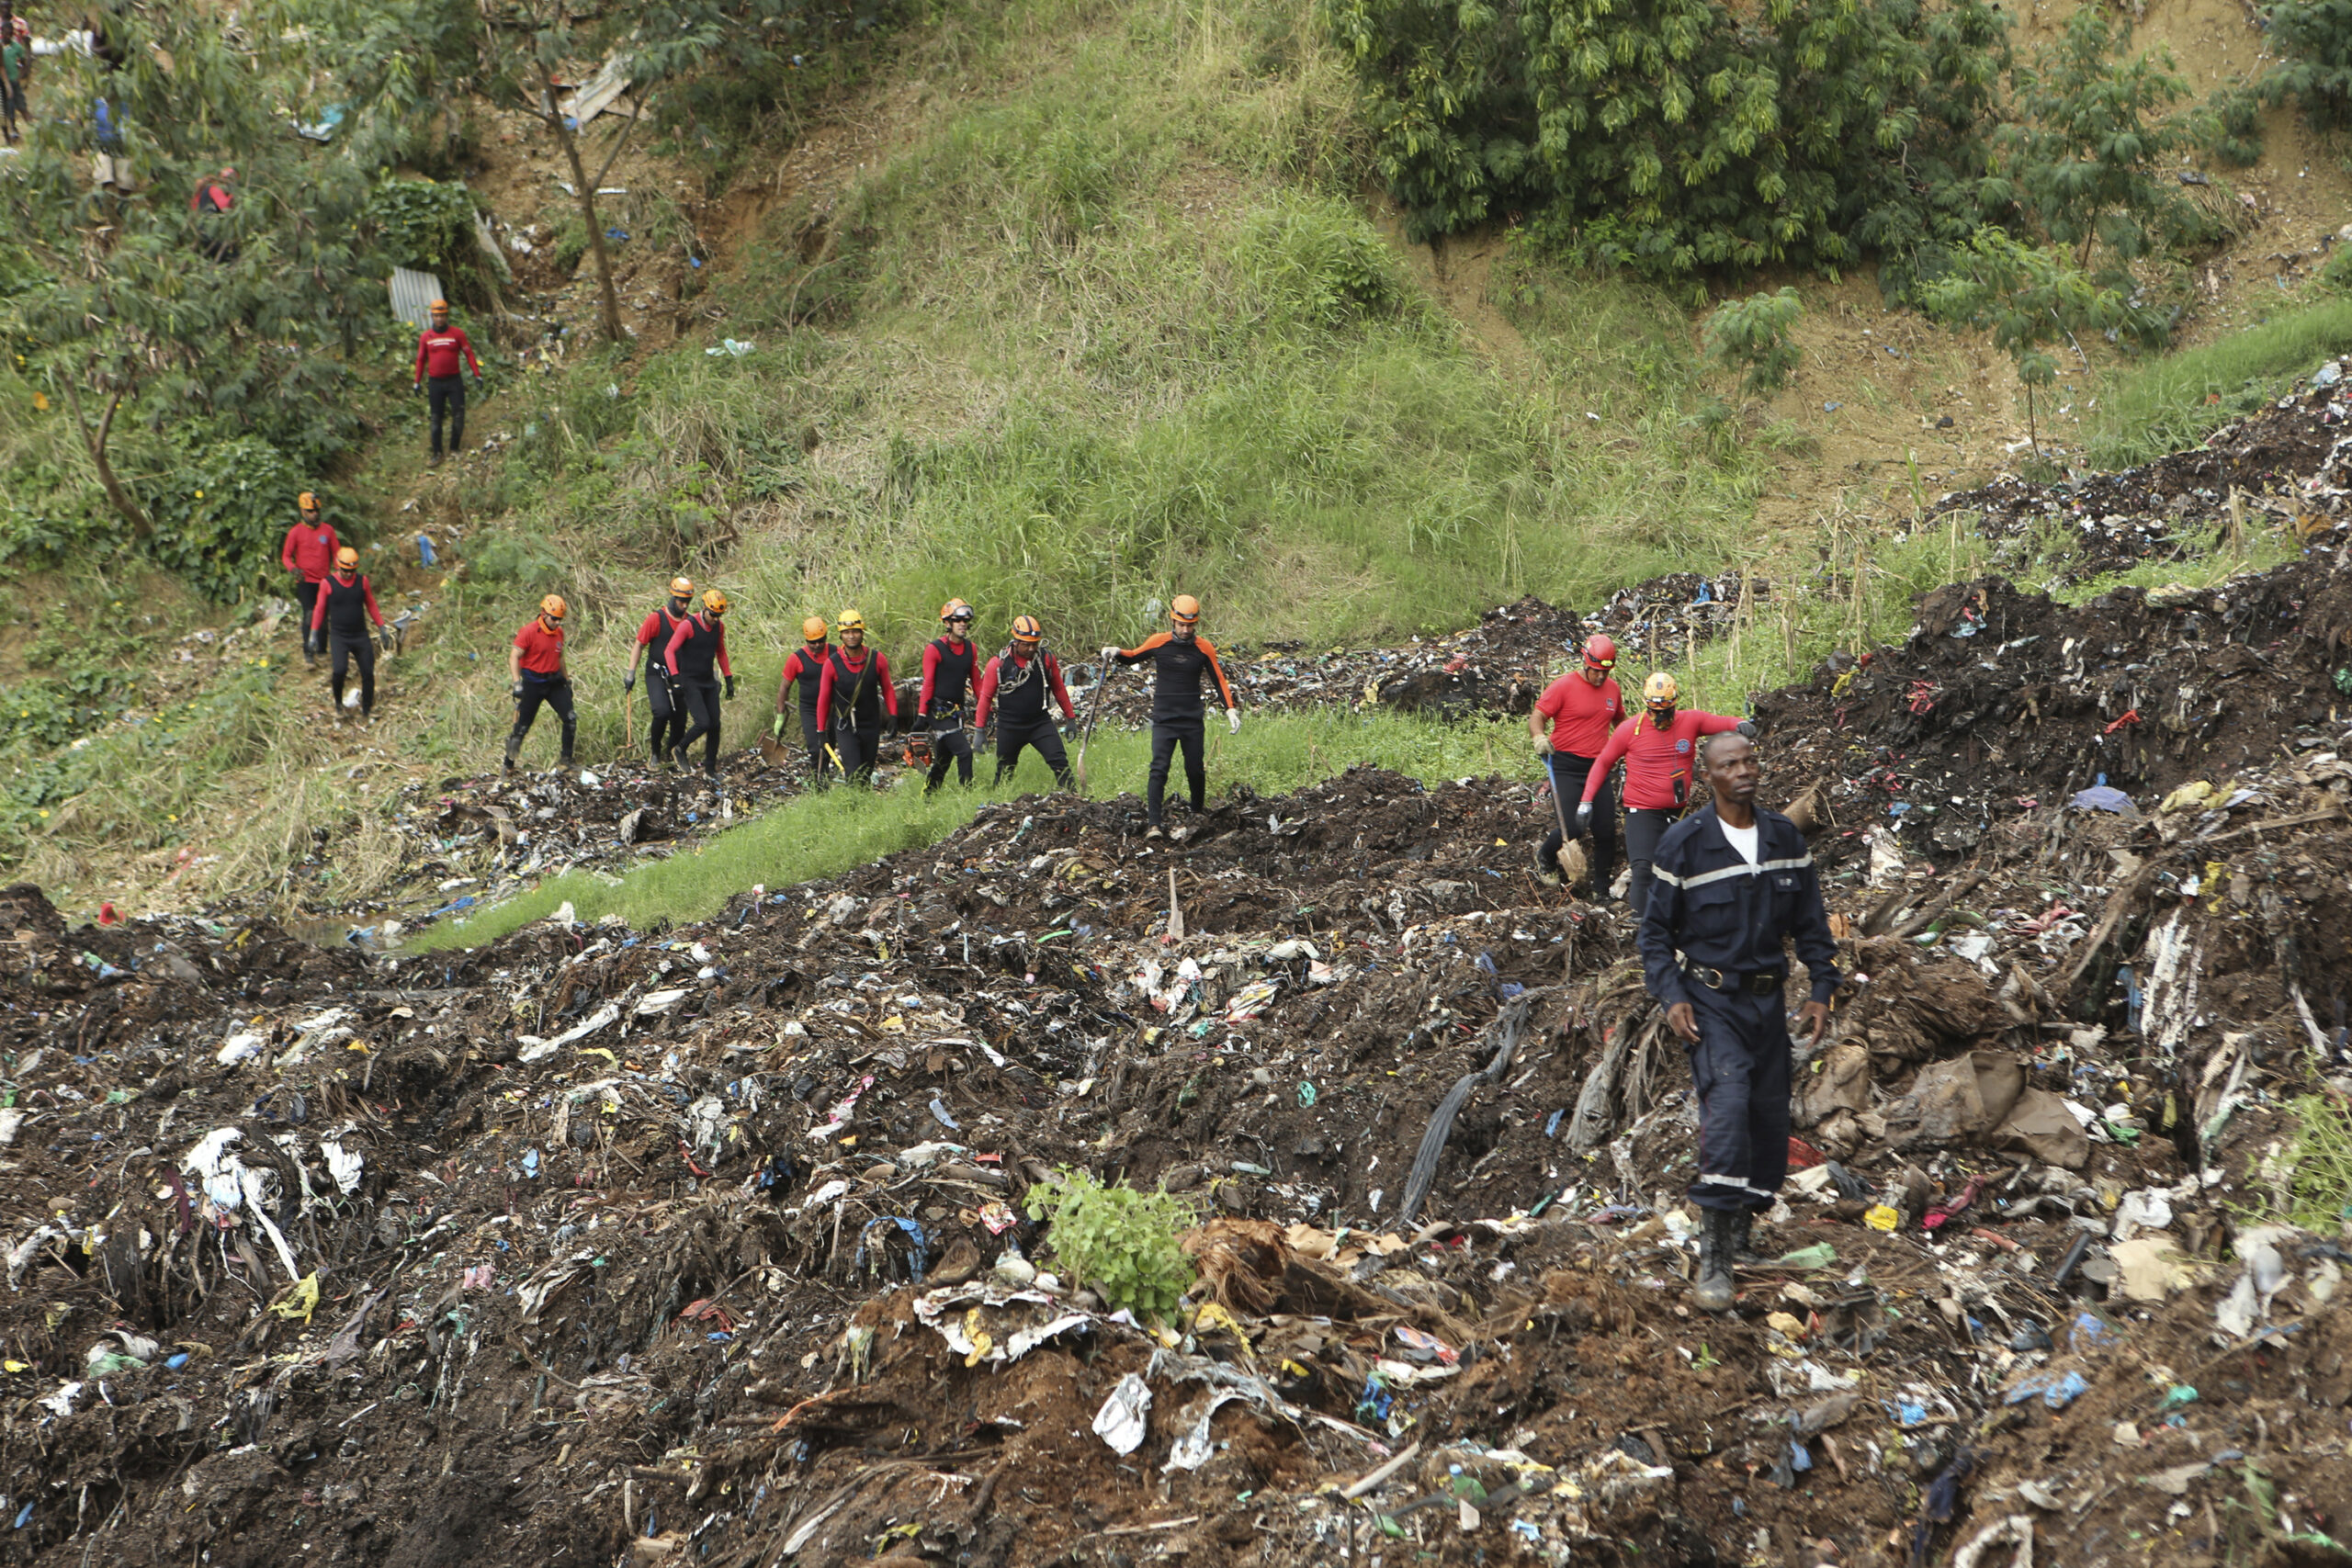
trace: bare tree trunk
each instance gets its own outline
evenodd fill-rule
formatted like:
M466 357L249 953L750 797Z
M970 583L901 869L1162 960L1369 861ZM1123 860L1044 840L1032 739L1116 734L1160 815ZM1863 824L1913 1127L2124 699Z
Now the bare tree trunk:
M547 96L547 121L563 151L571 170L579 207L598 275L603 329L608 340L617 343L627 341L620 319L612 267L595 203L597 182L588 178L580 154L578 134L566 121L557 103L558 85L551 78L545 81Z
M102 486L112 504L141 541L153 536L153 523L131 497L111 467L107 453L112 421L126 393L120 389L113 393L95 433L84 419L75 379L67 376L62 381L77 428L84 437Z

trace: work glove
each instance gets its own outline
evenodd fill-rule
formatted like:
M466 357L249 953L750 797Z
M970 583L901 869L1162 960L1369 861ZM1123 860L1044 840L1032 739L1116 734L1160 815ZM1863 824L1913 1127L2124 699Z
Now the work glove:
M514 701L519 702L523 699L525 691L525 682L517 678L511 686L511 695Z
M1735 728L1736 733L1751 740L1755 739L1758 733L1757 726L1752 719L1743 718L1738 721Z
M1240 716L1238 707L1228 707L1226 711L1229 733L1238 735L1240 726Z
M735 694L736 678L731 675L724 676L724 693L726 700L733 700Z
M625 673L623 686L625 694L632 692L637 677L636 668L633 664L628 671Z
M413 386L413 391L418 395L422 395L424 391L424 385L422 381L417 381Z
M1123 651L1118 646L1103 646L1099 651L1099 657L1105 660L1113 660Z
M772 739L781 742L785 728L785 715L779 710L774 716L771 727Z
M1554 751L1554 746L1548 736L1539 736L1534 740L1535 754L1540 758L1549 757Z
M1593 811L1592 803L1587 801L1578 803L1574 817L1574 829L1577 836L1581 837L1589 833Z

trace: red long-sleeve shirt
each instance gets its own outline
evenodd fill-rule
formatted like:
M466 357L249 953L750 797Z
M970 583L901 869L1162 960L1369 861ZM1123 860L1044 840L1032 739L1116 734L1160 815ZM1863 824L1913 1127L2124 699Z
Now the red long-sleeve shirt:
M680 664L680 653L700 630L707 630L715 639L714 656L717 668L723 676L732 679L732 672L726 647L723 622L705 613L697 613L680 618L671 636L665 653L665 663L671 674L707 679L708 664L682 671Z
M1000 686L1008 678L1001 667L1006 656L1001 653L991 658L984 668L978 682L975 722L977 727L986 727ZM1049 652L1043 652L1044 671L1052 695L1058 702L1066 719L1076 719L1075 708L1067 690L1057 660ZM1031 660L1015 654L1012 658L1014 671L1026 671ZM1040 714L1044 712L1044 704L1041 698L1038 706Z
M836 671L845 665L853 677L864 677L868 658L873 661L873 680L887 712L894 720L897 716L895 692L886 656L876 649L839 648L834 649L834 656L825 659L819 686L818 720L820 728L829 728Z
M1613 727L1627 717L1620 689L1614 679L1605 679L1597 688L1576 671L1558 678L1542 694L1534 705L1536 712L1553 720L1550 740L1555 751L1585 758L1596 757L1606 746Z
M1588 773L1582 800L1591 802L1617 760L1623 759L1627 767L1623 799L1627 809L1679 809L1686 803L1700 739L1736 728L1738 717L1679 709L1671 721L1660 727L1646 711L1617 726Z
M780 714L785 711L786 691L796 680L801 681L803 703L814 704L821 678L820 671L831 649L828 643L805 646L789 656L785 662L777 692L775 711Z
M334 529L322 521L316 527L299 522L288 530L281 552L281 563L285 570L299 573L305 582L322 582L332 569L340 543Z
M461 359L471 367L478 379L481 369L463 330L452 328L428 329L420 335L414 377L418 381L427 378L453 378L462 374Z

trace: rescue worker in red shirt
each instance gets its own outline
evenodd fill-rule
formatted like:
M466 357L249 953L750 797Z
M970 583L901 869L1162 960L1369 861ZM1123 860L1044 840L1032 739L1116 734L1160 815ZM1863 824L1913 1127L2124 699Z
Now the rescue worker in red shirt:
M786 658L780 679L771 732L775 739L781 742L786 720L786 693L797 682L802 732L809 761L809 776L811 784L827 778L831 768L818 716L820 674L831 650L828 623L820 616L808 616L803 622L804 648Z
M515 633L510 654L511 694L516 705L516 720L504 747L504 768L513 772L522 746L543 703L554 710L561 723L560 766L572 766L577 719L563 650L563 624L568 609L562 597L551 593L541 600L538 614Z
M943 606L940 618L945 634L925 645L917 714L918 723L931 734L932 759L925 794L939 789L952 761L957 771L959 784L969 786L973 780L972 745L964 725L966 705L974 691L976 649L969 637L976 613L961 599L951 599ZM986 704L983 699L978 724L985 725Z
M1587 774L1574 825L1580 836L1591 829L1595 798L1619 759L1624 760L1625 845L1631 874L1627 898L1637 922L1646 910L1652 882L1653 861L1660 839L1687 805L1700 740L1707 736L1735 730L1751 739L1756 731L1750 720L1678 708L1679 688L1671 673L1657 671L1643 685L1645 712L1618 725Z
M675 742L671 756L679 768L689 766L688 749L697 738L705 739L704 769L710 781L718 780L721 737L719 675L724 677L726 699L733 699L735 682L725 644L723 618L730 604L723 592L714 589L704 592L701 609L679 621L673 632L665 655L673 687L673 701L682 701L692 724Z
M358 572L358 553L348 546L339 548L334 568L318 592L310 632L313 643L323 637L332 649L331 679L337 720L341 723L348 662L356 658L360 676L359 700L363 723L371 722L377 645L368 627L371 619L378 633L386 626L368 578Z
M984 728L994 710L998 729L998 761L995 782L1001 784L1015 772L1022 749L1034 746L1052 772L1060 789L1075 788L1063 740L1047 706L1048 692L1060 707L1065 720L1075 721L1076 714L1057 658L1042 646L1042 626L1035 617L1024 615L1015 618L1008 645L989 661L980 677L976 723Z
M1612 675L1617 652L1612 638L1596 634L1583 643L1581 667L1555 680L1538 698L1527 723L1538 757L1544 761L1557 801L1581 799L1586 780L1615 726L1626 716L1620 689ZM1612 880L1617 845L1615 793L1606 779L1595 798L1594 851L1590 865L1591 887L1597 899L1606 899ZM1565 841L1556 819L1538 855L1538 868L1548 876L1559 873L1558 854Z
M1223 703L1230 732L1238 734L1239 712L1211 643L1196 635L1201 608L1193 595L1176 595L1170 605L1170 630L1149 637L1135 650L1105 646L1101 657L1125 665L1151 660L1155 673L1151 717L1152 756L1147 788L1148 840L1164 837L1164 791L1173 756L1180 746L1183 752L1192 810L1197 815L1204 810L1205 773L1204 760L1204 720L1201 682L1212 679Z
M820 678L818 710L819 732L829 739L845 779L870 779L877 758L885 711L894 722L898 714L895 693L886 656L864 646L865 627L859 611L843 610L834 623L839 643L826 658Z
M321 587L336 558L340 542L334 529L324 522L318 500L313 492L303 491L298 499L299 520L288 532L281 549L281 566L296 577L295 592L300 606L305 660L314 663L319 649L311 632Z
M442 434L445 412L449 422L448 451L454 454L461 447L465 421L466 398L462 371L469 365L477 386L481 382L481 367L465 333L449 325L449 308L446 300L434 300L430 307L430 326L420 335L414 370L415 389L425 389L428 385L431 436L430 464L437 468L443 457Z
M639 659L642 656L648 685L650 722L647 750L657 764L666 762L670 747L682 738L688 725L682 700L673 692L666 666L667 649L678 625L691 611L695 587L689 578L681 575L671 580L667 602L648 614L641 623L624 678L624 693L632 689L637 677Z

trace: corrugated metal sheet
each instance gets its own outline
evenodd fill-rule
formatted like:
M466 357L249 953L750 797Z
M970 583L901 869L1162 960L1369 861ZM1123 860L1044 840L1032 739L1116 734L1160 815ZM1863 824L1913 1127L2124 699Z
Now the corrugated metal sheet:
M439 280L433 275L395 267L390 281L390 293L392 310L396 318L422 330L430 324L429 307L432 301L445 298Z

